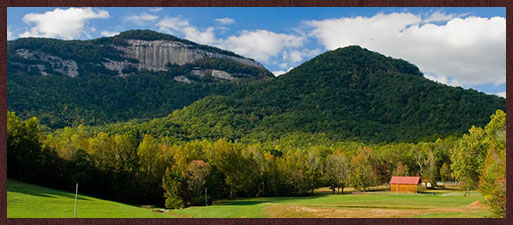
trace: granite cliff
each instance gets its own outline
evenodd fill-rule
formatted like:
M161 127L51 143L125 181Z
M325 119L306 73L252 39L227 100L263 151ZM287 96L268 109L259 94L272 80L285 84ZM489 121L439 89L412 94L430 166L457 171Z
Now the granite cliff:
M262 65L251 59L240 56L234 53L209 46L202 45L180 38L147 30L133 30L121 33L113 37L84 41L65 41L53 39L37 38L24 38L9 42L8 47L9 64L11 71L24 72L43 75L52 74L60 74L75 77L85 74L101 72L121 76L125 76L142 71L149 71L156 72L169 70L169 65L176 66L196 66L194 70L189 69L182 74L176 76L197 76L201 77L210 76L220 79L232 81L237 78L258 78L273 76ZM207 68L199 66L196 62L207 59L221 59L243 67L252 67L263 73L255 77L254 74L245 74L233 75L234 71L229 71L211 66ZM188 83L185 79L175 78L175 80Z

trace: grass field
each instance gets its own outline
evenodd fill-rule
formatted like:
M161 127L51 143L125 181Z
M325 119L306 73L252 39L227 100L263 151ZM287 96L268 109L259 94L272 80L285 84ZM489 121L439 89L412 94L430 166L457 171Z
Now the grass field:
M293 218L307 218L326 217L331 218L370 217L400 217L451 218L468 218L483 217L490 215L486 206L478 201L484 200L478 192L472 192L470 196L464 197L463 192L448 190L437 190L419 194L398 194L387 192L371 192L360 194L347 194L341 195L321 194L308 197L265 197L217 201L214 205L206 207L191 207L179 210L172 210L168 213L158 213L138 207L79 195L78 210L78 216L82 218L145 218L168 217L221 218L233 218L237 217L246 218L284 217ZM9 218L21 217L36 218L65 218L73 217L74 201L74 194L24 183L14 180L8 180L7 205L7 213Z
M74 214L74 208L75 198L74 193L66 192L25 183L10 179L7 180L7 218L73 218ZM152 212L151 209L145 209L138 207L100 199L79 195L78 202L77 213L79 218L170 218L169 214Z
M478 218L490 215L486 206L478 201L484 200L478 192L472 192L470 196L464 197L464 192L454 191L432 191L421 194L396 194L388 192L372 192L361 194L327 195L320 195L308 197L283 197L255 198L219 201L214 206L202 207L191 207L180 210L171 210L170 212L174 217L217 218L235 217L256 218L276 217L283 218L353 218L360 217L364 218L405 217L411 218L415 217L428 218Z

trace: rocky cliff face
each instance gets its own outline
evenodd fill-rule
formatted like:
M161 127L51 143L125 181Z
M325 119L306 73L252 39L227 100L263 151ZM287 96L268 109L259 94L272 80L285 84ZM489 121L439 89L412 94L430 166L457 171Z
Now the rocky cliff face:
M114 46L118 49L124 52L125 56L131 58L136 59L139 63L135 65L139 70L145 69L143 70L160 71L165 70L167 64L183 65L194 62L200 59L207 58L220 58L233 60L242 64L257 67L263 68L261 65L249 59L222 54L198 49L184 43L174 41L162 40L146 41L148 40L136 40L130 39L126 41L130 44L127 46Z
M268 75L271 74L262 65L252 60L218 48L202 45L172 36L151 31L143 31L128 31L114 37L97 39L89 41L63 41L54 39L34 38L21 39L8 42L8 55L11 72L26 72L43 75L52 74L59 74L76 77L83 73L97 73L116 74L122 77L142 71L168 71L170 65L187 68L174 76L198 76L202 78L209 75L215 79L232 81L238 78L253 78L260 79L262 76L247 72L247 67L262 71ZM191 71L190 67L198 67L198 60L211 60L209 59L226 60L239 64L238 68L245 67L244 72L237 72L226 70L234 66L218 68L219 65L209 65L209 67L202 67L196 71ZM177 81L188 83L192 81L177 77Z

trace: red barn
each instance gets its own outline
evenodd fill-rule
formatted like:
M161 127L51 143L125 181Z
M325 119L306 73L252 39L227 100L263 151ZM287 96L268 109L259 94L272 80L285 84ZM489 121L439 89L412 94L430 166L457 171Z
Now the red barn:
M418 185L420 182L420 177L418 176L392 176L391 180L390 181L391 192L413 193L417 193Z

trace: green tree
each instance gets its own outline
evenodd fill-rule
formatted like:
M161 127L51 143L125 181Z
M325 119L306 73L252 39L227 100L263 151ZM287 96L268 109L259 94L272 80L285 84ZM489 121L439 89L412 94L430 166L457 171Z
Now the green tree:
M479 179L484 167L484 163L488 148L487 144L483 141L485 137L485 133L483 129L474 126L473 125L468 134L464 134L462 139L460 139L451 156L451 160L453 163L451 167L453 174L462 185L461 188L469 188L473 189L477 187Z
M441 180L445 188L445 182L451 178L451 171L449 165L448 166L447 162L444 162L441 167L439 172Z
M483 195L494 217L506 217L506 137L506 115L503 111L499 110L491 117L491 121L485 128L485 132L487 137L485 141L490 145L486 156L484 168L479 183L479 190Z

